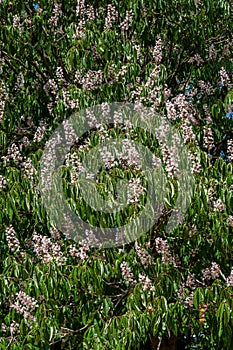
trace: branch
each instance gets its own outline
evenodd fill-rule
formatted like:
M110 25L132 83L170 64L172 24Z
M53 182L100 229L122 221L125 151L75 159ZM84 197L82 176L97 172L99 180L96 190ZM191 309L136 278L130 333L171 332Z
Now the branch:
M41 68L39 68L37 63L32 61L31 63L30 61L31 64L42 77L45 82L47 82L47 79L45 75L40 69Z

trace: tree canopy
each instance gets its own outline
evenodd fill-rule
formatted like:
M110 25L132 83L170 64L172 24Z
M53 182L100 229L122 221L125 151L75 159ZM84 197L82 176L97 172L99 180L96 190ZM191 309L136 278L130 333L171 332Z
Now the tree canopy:
M232 326L233 290L232 242L233 212L233 179L232 172L233 150L233 47L232 0L182 0L76 1L31 1L1 0L0 5L0 237L1 250L0 267L0 349L118 349L193 349L231 349L233 344ZM74 142L62 166L61 177L66 200L71 209L92 226L119 228L137 216L146 204L147 184L143 171L137 166L134 151L126 140L134 140L153 152L155 166L161 167L166 175L164 209L150 229L135 240L108 248L95 244L96 237L89 231L84 240L76 241L66 232L59 230L51 219L45 207L39 181L43 152L56 129L76 113L80 116L83 111L91 127L80 139L73 137ZM130 124L124 125L120 111L114 110L114 123L102 126L97 123L93 112L98 105L103 113L111 113L114 103L129 104L139 111L147 110L162 116L182 138L187 150L194 182L193 191L183 220L170 230L166 229L170 215L176 211L176 201L183 184L177 175L177 161L167 144L160 144L152 132ZM81 160L94 148L113 138L120 139L127 152L117 160L105 150L103 157L104 166L98 173L97 189L104 201L116 194L117 179L128 179L126 208L114 217L104 212L92 210L80 193L81 181L78 176L82 168Z

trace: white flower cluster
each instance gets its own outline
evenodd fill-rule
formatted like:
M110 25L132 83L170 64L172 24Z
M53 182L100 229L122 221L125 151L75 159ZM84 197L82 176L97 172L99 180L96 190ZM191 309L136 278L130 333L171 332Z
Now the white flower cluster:
M79 179L80 176L79 175L86 178L87 179L94 179L96 174L88 173L85 168L80 161L76 153L75 152L71 154L69 153L66 157L66 161L65 165L71 169L71 184L73 185L77 183ZM82 147L84 148L89 148L88 144L87 146Z
M41 259L43 263L50 263L51 261L55 261L59 265L63 265L67 258L63 256L60 245L56 243L53 243L49 237L43 236L35 232L34 232L32 237L31 240L31 246L32 248L35 252L37 256Z
M229 162L233 162L233 140L231 139L232 140L228 140L227 143L227 150L228 160Z
M194 153L188 152L191 162L191 171L193 174L196 173L200 173L201 169L201 166L199 158L197 153Z
M14 302L10 304L10 307L14 309L20 314L22 314L25 320L28 321L35 321L36 319L34 315L32 314L37 307L38 307L38 303L37 302L34 298L27 295L24 291L19 291L21 292L16 293L16 297Z
M229 215L228 218L228 220L227 225L231 227L233 227L233 215Z
M13 28L17 28L21 34L22 32L22 26L20 17L16 14L16 15L13 16L13 22L12 24Z
M22 249L19 241L17 237L16 238L16 233L12 225L7 228L6 229L5 233L8 246L11 251L11 252L15 253L15 252L19 253L22 257L25 257L25 253Z
M226 71L223 67L221 67L220 72L220 81L221 85L225 86L230 87L231 83L230 85L230 79Z
M216 59L217 55L217 52L216 52L214 44L211 44L209 48L209 58L210 60L215 59Z
M208 82L208 83L203 82L205 81L200 80L198 83L198 84L200 88L202 93L209 95L212 95L214 93L212 85Z
M133 11L132 9L128 11L126 11L125 19L120 23L120 28L123 30L127 31L129 29L131 22L132 24L133 16Z
M55 97L57 94L58 90L58 86L54 79L49 79L47 83L43 87L47 96L49 93L50 91Z
M136 148L130 140L126 138L122 140L121 145L121 150L117 150L114 152L106 146L103 146L100 151L100 154L105 167L109 169L116 166L120 164L125 167L132 166L136 169L141 169L141 162L139 154ZM115 112L114 118L114 122L117 124L122 122L121 116L119 115L117 116ZM131 126L129 125L131 124L127 125L126 124L126 129ZM108 138L106 134L105 139Z
M85 12L85 0L77 0L76 12L76 16L78 17L83 16L83 15Z
M85 29L86 21L84 19L80 19L77 25L75 25L75 31L73 35L74 40L75 38L83 38L85 35Z
M196 283L196 280L194 274L188 273L188 274L185 285L189 288L193 289Z
M142 186L140 178L131 178L128 183L127 194L127 204L132 204L140 202L140 196L144 194L145 188Z
M197 53L192 57L190 58L188 62L191 63L195 62L196 61L198 66L201 66L204 61L203 60L199 54Z
M232 268L230 275L228 276L226 280L227 286L233 287L233 270Z
M186 100L184 95L182 93L171 99L166 101L166 106L167 114L168 118L172 120L176 120L178 118L186 119L189 118L190 110L190 104Z
M37 142L38 143L42 141L43 140L46 129L46 124L42 122L41 122L36 131L35 132L33 139L33 142Z
M142 264L143 265L150 264L152 263L152 259L150 255L144 248L137 244L137 242L135 242L135 250L137 253L137 254L139 257Z
M4 176L0 175L0 190L4 189L6 186L8 182L8 181Z
M101 70L96 71L92 70L88 70L88 71L83 77L80 71L76 72L75 77L75 82L83 86L81 87L86 90L92 90L98 87L103 81L103 71Z
M88 229L85 231L85 235L87 237L81 241L82 246L86 246L85 245L88 247L96 246L101 247L102 245L102 244L95 235L93 231Z
M143 284L142 285L143 291L149 290L151 292L155 290L155 287L153 286L151 281L148 276L142 275L144 274L139 274L139 282Z
M108 30L112 28L113 24L113 23L117 18L117 14L115 6L111 5L113 4L108 4L107 9L107 17L105 19L105 30Z
M204 145L208 150L208 151L212 149L214 146L214 140L212 130L210 127L204 126Z
M170 251L170 248L167 242L167 240L163 240L161 237L157 237L155 240L156 248L157 253L161 254L162 258L162 262L165 263L170 263L175 264L175 260L172 255Z
M220 198L218 199L214 202L214 210L217 211L223 211L225 210L225 206L221 199Z
M62 67L58 66L56 70L56 76L60 81L64 81L64 75Z
M87 252L89 248L88 247L86 244L84 244L80 246L78 250L75 245L72 245L69 247L70 251L70 255L77 258L81 259L83 261L88 258L88 256Z
M67 111L67 109L77 109L79 107L79 103L77 99L75 99L71 98L70 92L68 91L62 91L62 97L64 105Z
M162 60L162 41L160 37L157 38L159 39L157 39L154 47L152 56L154 61L156 64L160 64Z
M135 284L136 282L129 266L127 262L125 261L120 264L120 270L121 268L122 275L125 281L130 284Z
M175 146L173 147L168 147L164 144L162 144L161 147L163 161L165 164L165 169L167 172L169 177L174 178L174 177L178 177L179 173L178 163L177 154L177 150Z
M55 3L53 11L53 15L48 21L49 24L53 27L57 27L59 18L62 16L61 5L56 3Z
M139 170L142 166L140 157L138 152L136 148L130 140L126 138L122 140L122 147L123 147L122 152L119 156L120 161L124 163L125 161L126 165L127 165L135 167L135 169Z
M34 180L35 176L36 176L37 172L34 166L33 167L32 160L29 158L27 158L22 164L22 168L24 172L24 176L30 180Z
M19 326L20 327L19 323L18 323L14 320L13 320L8 328L7 325L3 323L1 324L1 328L2 332L6 333L8 330L9 329L11 337L11 339L15 337L15 336L20 334L20 330Z
M111 152L108 148L107 146L103 146L102 148L101 146L100 154L102 158L102 160L106 168L109 169L118 165L118 160L116 160L116 155Z
M6 91L6 86L1 81L0 86L0 123L2 122L5 108L6 101L8 97L8 93Z
M208 191L208 201L209 205L213 205L215 196L216 194L214 189L213 188L209 188Z
M152 166L155 170L155 168L160 168L162 166L162 162L161 158L157 157L153 154L152 155Z
M86 12L87 20L92 21L95 19L95 15L94 8L92 5L87 5L86 8Z
M203 272L203 276L204 280L210 280L211 278L214 279L218 278L218 277L223 274L222 273L219 266L216 262L212 262L211 265L211 267L204 270Z
M3 156L2 158L5 162L9 162L11 160L15 161L18 165L23 159L23 158L21 154L18 146L14 143L9 147L8 146L7 152L7 156Z
M185 143L189 142L193 142L193 140L196 144L196 138L192 128L192 126L188 120L189 119L183 119L182 122L181 129L183 138Z
M212 116L210 111L207 105L204 105L203 107L206 117L206 121L207 125L212 123Z
M17 80L15 85L15 89L18 93L20 91L23 86L24 82L24 78L22 72L20 72L17 77Z

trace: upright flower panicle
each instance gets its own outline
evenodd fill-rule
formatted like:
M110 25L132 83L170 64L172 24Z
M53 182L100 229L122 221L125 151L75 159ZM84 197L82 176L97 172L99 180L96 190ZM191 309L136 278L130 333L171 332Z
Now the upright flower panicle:
M25 253L22 248L19 240L16 236L16 233L12 225L6 229L5 233L8 246L12 253L18 253L20 256L25 257Z
M22 314L24 318L27 323L30 323L30 321L36 321L36 319L33 313L38 306L38 304L36 300L32 297L28 296L24 291L21 291L16 293L15 301L14 302L10 304L10 307L14 309L20 314Z
M132 284L136 283L136 281L135 281L133 273L132 273L130 268L127 262L125 261L120 264L120 270L121 268L122 275L124 279L127 283Z

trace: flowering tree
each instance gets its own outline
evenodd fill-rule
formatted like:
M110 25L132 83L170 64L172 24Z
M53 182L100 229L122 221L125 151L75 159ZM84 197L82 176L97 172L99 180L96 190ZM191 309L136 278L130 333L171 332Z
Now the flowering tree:
M131 1L79 1L74 5L72 1L51 1L25 2L2 0L0 4L1 31L0 40L0 224L1 255L0 266L0 349L176 349L196 347L202 349L231 349L233 344L232 329L232 301L233 271L232 267L233 187L232 171L233 149L232 131L233 121L232 2L228 0ZM163 168L167 176L167 196L165 209L152 228L138 239L130 243L108 249L100 246L93 248L96 238L90 231L81 243L71 239L68 232L60 232L50 221L43 204L38 182L40 161L46 142L58 125L77 111L101 104L104 111L113 102L129 102L141 108L145 106L164 116L183 137L191 162L191 170L195 180L193 195L184 221L167 233L166 226L177 196L176 177L176 162L164 143L159 148L156 139L145 131L122 125L120 115L115 116L115 125L99 127L91 113L86 115L93 128L82 140L76 140L65 160L62 175L67 201L74 211L80 211L83 219L93 224L119 226L139 213L146 200L146 185L136 163L137 155L126 140L130 137L150 148L154 153L154 162ZM79 197L78 175L82 166L79 160L95 146L115 135L121 138L127 153L118 154L118 161L105 149L101 149L104 166L97 188L103 197L114 191L116 186L115 178L125 173L128 180L127 209L113 222L102 214L91 213L84 200Z

